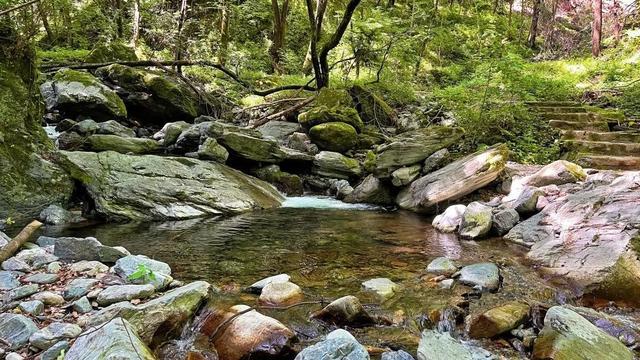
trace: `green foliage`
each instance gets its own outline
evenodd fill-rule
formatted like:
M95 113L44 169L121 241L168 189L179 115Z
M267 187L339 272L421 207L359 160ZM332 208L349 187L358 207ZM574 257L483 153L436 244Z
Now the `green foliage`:
M156 277L153 271L146 265L141 263L137 265L136 271L129 275L127 278L130 281L141 280L145 282L151 281L155 281Z

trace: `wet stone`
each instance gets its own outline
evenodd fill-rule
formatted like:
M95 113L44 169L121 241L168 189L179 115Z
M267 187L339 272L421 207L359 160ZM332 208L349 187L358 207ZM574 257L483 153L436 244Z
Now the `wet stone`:
M479 263L477 264L469 265L462 268L458 273L460 283L477 288L482 291L494 291L498 289L500 285L500 272L498 267L492 263Z
M294 304L303 300L304 296L301 288L296 284L289 282L271 282L264 287L259 298L260 304L275 306L285 306Z
M521 302L513 301L491 309L483 313L476 316L469 316L467 323L467 332L471 338L490 338L514 329L526 321L529 315L530 308L528 304Z
M360 344L350 333L342 329L338 329L328 334L325 340L318 343L303 350L296 356L295 360L337 359L350 360L366 360L370 359L369 355L365 347Z
M58 322L54 322L32 334L29 339L30 344L40 349L45 350L62 340L76 338L83 331L80 327L74 324Z
M382 299L386 300L394 296L394 295L399 289L399 285L395 283L389 279L385 278L375 278L362 283L362 286L365 291L373 292Z
M429 263L427 267L427 272L440 275L450 276L454 274L458 269L455 263L450 259L446 257L438 257Z
M286 274L278 274L280 275L271 276L256 282L248 287L246 290L247 292L256 294L260 294L262 290L267 284L272 283L280 283L289 282L290 276Z

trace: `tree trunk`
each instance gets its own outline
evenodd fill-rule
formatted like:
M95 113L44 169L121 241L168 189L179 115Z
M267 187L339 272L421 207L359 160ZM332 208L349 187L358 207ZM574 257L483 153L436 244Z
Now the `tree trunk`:
M617 46L621 40L622 32L624 24L623 25L624 19L624 11L621 5L619 0L614 0L612 6L611 11L613 19L613 33L615 42L615 46Z
M180 12L180 16L178 22L177 36L176 38L177 42L175 48L174 60L178 61L182 60L183 54L183 44L182 33L185 21L186 21L187 0L181 0ZM181 66L176 66L176 72L181 75Z
M124 31L123 26L123 15L122 0L115 0L115 7L116 17L115 22L116 20L116 38L122 38L123 36Z
M44 224L36 220L34 220L19 232L20 233L15 237L6 245L0 250L0 262L4 261L11 257L22 245L26 243L34 232Z
M531 49L535 48L536 40L538 32L538 25L540 13L541 12L542 0L534 0L533 7L532 17L528 40L528 45Z
M314 32L314 36L319 39L322 29L322 24L324 15L326 11L328 0L317 0L316 5L316 10ZM303 66L302 72L306 75L310 74L312 69L312 61L311 42L310 42Z
M45 29L47 41L49 45L53 45L54 37L54 36L49 23L47 13L45 12L41 3L37 3L37 9L42 21L44 29Z
M283 74L282 61L282 55L281 53L284 47L286 31L286 20L289 10L289 0L283 0L282 8L278 5L278 0L271 0L274 20L273 21L273 29L272 42L269 48L269 53L271 58L273 70L276 74Z
M556 16L558 4L558 0L553 0L552 10L549 33L548 35L545 39L545 47L547 50L551 48L553 46L555 38L556 20Z
M229 5L227 1L223 1L220 16L220 45L218 57L218 61L223 67L226 63L228 55L229 33L230 14L229 13Z
M592 53L594 57L599 57L601 49L602 27L602 0L593 0L592 6L593 8L593 13L592 36Z
M140 29L140 22L141 18L140 7L140 0L133 0L133 8L132 25L132 29L131 46L136 47L138 41Z

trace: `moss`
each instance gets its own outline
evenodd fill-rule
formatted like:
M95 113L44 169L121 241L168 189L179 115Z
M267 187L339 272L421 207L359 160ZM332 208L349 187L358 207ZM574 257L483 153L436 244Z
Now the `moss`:
M321 148L331 151L343 152L351 149L357 144L357 133L353 126L340 122L330 122L313 126L309 132L310 139Z
M360 85L354 85L350 91L351 94L354 100L360 116L365 123L378 124L386 126L391 126L395 124L396 120L396 113L380 96Z
M139 60L134 49L120 42L112 42L106 44L102 43L95 47L86 57L83 61L90 63L100 63L114 61L134 61Z
M331 122L342 122L350 125L359 132L364 128L364 124L360 118L357 111L353 108L343 107L337 107L331 108L324 106L317 106L304 113L300 114L297 121L304 127L308 129L321 124Z
M319 106L323 106L329 108L345 107L349 108L353 108L354 104L352 99L349 93L345 90L336 89L322 88L318 94L315 103Z
M99 89L99 95L95 96L103 96L106 101L104 105L114 116L123 118L127 116L127 109L122 99L115 92L104 85L94 76L87 72L68 69L62 69L54 75L53 80L60 83L64 82L71 83L77 82L88 88L94 87Z
M373 172L376 166L376 159L377 159L376 155L374 151L369 150L366 154L364 164L363 164L365 171L369 172Z

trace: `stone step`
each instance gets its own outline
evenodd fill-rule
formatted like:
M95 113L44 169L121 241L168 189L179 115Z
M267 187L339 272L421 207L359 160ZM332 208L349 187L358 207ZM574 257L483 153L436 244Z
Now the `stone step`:
M617 156L640 156L640 143L623 143L600 141L569 140L568 140L562 142L563 146L568 150L573 152Z
M549 125L554 128L562 130L571 130L594 131L608 131L609 127L607 123L602 121L595 122L581 121L550 120Z
M617 132L602 132L592 131L570 130L562 131L562 140L575 140L598 141L629 143L640 143L640 132L621 131Z
M583 154L575 156L574 161L581 166L589 168L614 170L640 170L640 156L611 156L605 155Z
M578 106L574 106L554 107L543 106L539 107L536 107L536 111L540 112L541 113L586 113L587 111L588 110L583 107Z
M590 113L586 113L539 113L543 118L549 120L555 120L576 121L594 121L598 119L597 115Z
M580 102L570 101L529 101L524 103L526 104L533 107L571 107L580 106L581 104Z

